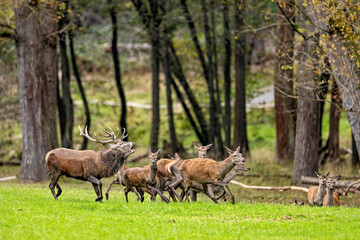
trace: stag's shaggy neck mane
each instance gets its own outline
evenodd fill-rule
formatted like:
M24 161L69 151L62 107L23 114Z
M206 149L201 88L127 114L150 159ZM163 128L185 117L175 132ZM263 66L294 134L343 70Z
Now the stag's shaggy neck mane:
M117 172L118 172L121 166L129 155L125 155L125 154L119 151L115 151L111 149L106 149L101 151L100 163L104 168L104 177L108 177L112 176Z
M235 167L235 163L232 163L231 158L230 156L228 157L224 160L220 162L217 162L218 167L219 165L219 170L221 177L221 179L225 179L224 178L228 172L229 172Z

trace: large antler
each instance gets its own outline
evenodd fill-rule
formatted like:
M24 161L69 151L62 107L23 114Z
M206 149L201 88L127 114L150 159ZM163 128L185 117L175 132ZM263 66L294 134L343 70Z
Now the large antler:
M83 132L82 131L80 126L79 125L80 135L81 135L87 138L92 141L100 143L109 143L114 142L116 141L115 136L113 133L112 137L113 135L113 139L109 140L99 140L95 133L94 134L94 135L96 139L93 138L89 136L87 128L89 127L87 126L85 126L85 133ZM109 134L108 138L109 137L111 136L111 133L107 133ZM103 133L102 135L104 136Z

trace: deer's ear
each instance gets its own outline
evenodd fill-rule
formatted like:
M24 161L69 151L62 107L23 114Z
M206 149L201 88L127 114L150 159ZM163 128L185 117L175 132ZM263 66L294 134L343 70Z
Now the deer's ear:
M334 178L336 179L334 180L338 181L341 177L341 175L340 175Z
M197 148L201 147L195 142L193 140L192 142L195 146Z
M233 154L235 152L233 151L227 147L225 146L224 146L229 155Z
M324 176L327 177L328 177L330 173L330 171Z
M314 171L314 172L318 178L321 176L317 171Z
M305 202L301 202L300 206L304 206L305 204Z
M213 143L209 144L204 147L208 150L213 144Z
M152 153L150 148L148 148L148 155L150 155Z
M235 151L240 153L240 146L238 146Z
M298 203L296 198L294 198L294 204L296 205Z
M178 153L175 153L175 159L181 159L181 158Z
M161 149L158 149L157 153L156 151L157 155L159 155L161 151Z

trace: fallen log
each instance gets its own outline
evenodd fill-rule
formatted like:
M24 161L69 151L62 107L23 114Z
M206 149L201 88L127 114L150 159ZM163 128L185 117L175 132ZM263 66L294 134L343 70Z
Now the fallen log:
M9 176L11 177L6 177L0 178L0 181L6 181L16 179L16 176Z
M351 181L338 181L335 186L335 187L340 188L346 188L353 184L352 187L356 189L359 187L360 187L360 181L355 182ZM319 182L318 178L312 177L310 177L302 176L300 180L301 180L301 183L307 184L318 185L319 183Z
M348 186L347 190L346 190L344 195L346 196L350 189L352 187L357 184L358 184L358 186L353 188L355 188L355 190L358 190L360 188L360 184L357 183L360 183L360 180L354 182Z
M236 185L240 186L244 188L250 189L261 190L273 190L281 192L289 190L292 190L306 192L306 193L308 192L308 188L295 186L285 186L281 187L269 186L253 186L247 185L233 180L229 182L232 183Z

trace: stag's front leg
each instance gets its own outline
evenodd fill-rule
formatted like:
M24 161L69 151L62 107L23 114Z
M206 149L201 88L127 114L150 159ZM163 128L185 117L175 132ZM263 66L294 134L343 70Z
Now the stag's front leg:
M103 197L102 194L102 184L100 180L93 176L91 176L86 179L91 182L93 185L95 191L98 197L96 200L97 201L102 202Z

